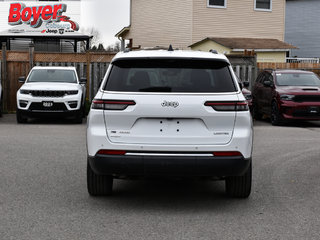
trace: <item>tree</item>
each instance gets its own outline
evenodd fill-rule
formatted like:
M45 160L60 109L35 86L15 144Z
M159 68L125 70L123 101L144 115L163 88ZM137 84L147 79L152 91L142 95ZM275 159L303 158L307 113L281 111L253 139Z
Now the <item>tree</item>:
M92 39L90 41L90 47L89 45L90 49L92 49L94 45L95 46L97 47L101 41L101 35L99 31L95 28L94 27L90 27L88 28L84 28L83 27L82 32L87 35L92 36Z
M110 52L119 52L121 50L120 43L118 40L117 42L113 43L115 44L108 45L105 50L105 51Z
M102 43L99 43L97 50L98 51L102 52L105 51L104 47Z

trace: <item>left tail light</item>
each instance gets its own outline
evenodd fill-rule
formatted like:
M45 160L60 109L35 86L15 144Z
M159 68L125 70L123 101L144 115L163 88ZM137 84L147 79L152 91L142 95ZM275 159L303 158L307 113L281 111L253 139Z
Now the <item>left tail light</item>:
M105 100L95 99L92 101L92 105L91 107L92 109L111 110L125 110L128 106L137 104L133 101L131 100Z

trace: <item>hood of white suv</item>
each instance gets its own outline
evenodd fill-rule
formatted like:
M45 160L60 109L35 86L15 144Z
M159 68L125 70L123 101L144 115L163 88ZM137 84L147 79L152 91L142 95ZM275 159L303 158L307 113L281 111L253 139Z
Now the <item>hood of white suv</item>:
M78 84L72 83L57 83L41 82L38 82L34 83L25 83L21 88L21 89L26 90L56 90L54 91L61 90L77 90L82 87Z

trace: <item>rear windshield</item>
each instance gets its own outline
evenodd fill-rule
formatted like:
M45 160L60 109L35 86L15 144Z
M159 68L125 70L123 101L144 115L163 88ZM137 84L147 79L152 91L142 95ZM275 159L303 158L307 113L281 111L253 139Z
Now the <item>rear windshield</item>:
M73 70L69 70L51 69L36 69L31 72L31 73L28 79L28 82L60 82L73 83L77 83L77 81L75 73Z
M277 85L282 86L320 86L320 79L313 73L277 73L276 76Z
M236 88L230 72L228 63L222 61L202 60L168 59L138 59L133 60L119 60L113 64L110 75L103 90L112 91L135 92L173 92L200 93L235 92Z

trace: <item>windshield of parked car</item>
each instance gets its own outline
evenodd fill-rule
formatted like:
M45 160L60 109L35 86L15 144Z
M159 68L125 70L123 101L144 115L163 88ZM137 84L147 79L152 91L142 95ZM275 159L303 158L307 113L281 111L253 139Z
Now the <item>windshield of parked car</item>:
M195 93L204 92L208 93L223 92L233 92L237 90L229 68L229 64L225 61L211 60L179 59L126 59L114 62L108 79L104 89L108 91L139 92L178 92Z
M31 73L27 81L27 82L31 83L32 82L50 82L77 83L77 81L75 73L73 70L50 69L36 69L31 72Z
M313 73L277 73L276 76L277 85L282 86L320 86L320 80L318 76L317 76Z

